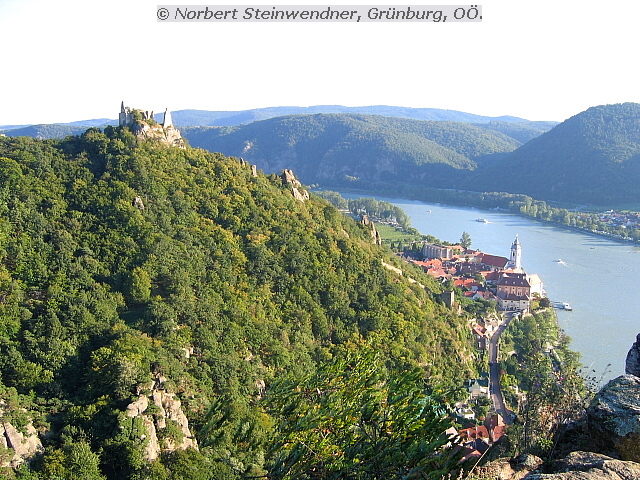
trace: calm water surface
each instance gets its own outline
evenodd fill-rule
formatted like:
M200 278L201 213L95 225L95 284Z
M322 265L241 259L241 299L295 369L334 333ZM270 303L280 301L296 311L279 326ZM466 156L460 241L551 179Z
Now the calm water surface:
M401 207L411 218L411 225L423 234L429 234L445 241L458 242L463 231L468 231L472 240L472 248L491 254L509 257L511 245L517 234L522 245L522 263L526 273L539 273L551 302L569 302L574 311L557 310L560 327L572 338L571 348L580 353L584 365L595 371L593 375L599 376L607 370L606 379L623 374L626 355L640 329L637 306L639 294L640 248L599 237L561 228L508 213L434 204L403 199L376 197ZM342 194L346 198L356 198L361 195ZM476 218L485 218L489 223L476 222Z

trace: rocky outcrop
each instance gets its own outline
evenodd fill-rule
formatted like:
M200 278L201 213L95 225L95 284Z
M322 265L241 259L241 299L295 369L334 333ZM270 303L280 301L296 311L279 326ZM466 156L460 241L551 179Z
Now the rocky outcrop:
M475 478L502 480L520 480L526 478L532 472L538 469L544 462L538 457L526 454L514 459L498 459L484 466L478 468L474 470Z
M140 196L136 196L133 202L133 206L138 209L141 210L145 210L145 207L141 197Z
M623 460L629 460L640 463L640 378L629 374L615 378L598 392L587 411L589 427L604 447L613 446Z
M636 480L640 478L640 465L633 462L615 459L598 453L575 451L548 467L546 472L542 473L543 461L539 458L532 455L524 455L514 459L499 459L474 470L472 478L491 480Z
M362 215L361 220L362 225L370 229L370 233L372 238L373 243L377 245L381 245L382 241L378 231L377 231L375 227L375 222L371 221L368 215Z
M636 480L640 478L640 465L633 462L618 460L601 454L589 452L576 451L569 454L563 459L555 463L551 469L553 473L533 473L523 477L526 480Z
M177 146L181 148L185 148L185 142L180 133L176 128L171 125L163 127L162 125L156 124L154 125L144 121L135 123L130 127L131 130L138 139L145 140L149 139L157 141L168 146Z
M628 353L626 358L625 373L631 375L638 377L640 377L640 334L638 334L636 338L636 342L632 346Z
M298 201L304 202L310 198L308 192L302 188L302 185L297 179L291 170L285 168L282 172L281 177L283 184L288 185L291 189L293 195Z
M149 394L140 394L137 400L127 406L126 415L131 418L140 417L143 421L146 431L146 441L145 453L148 461L152 461L158 458L162 452L169 452L191 448L198 449L197 441L191 433L188 424L188 419L182 410L180 400L172 393L165 390L164 385L165 379L159 376ZM169 422L173 422L178 427L180 435L161 439L163 431L167 429Z
M15 468L45 451L36 430L32 423L28 423L24 429L24 433L20 432L9 422L0 422L0 447L7 449L14 454L1 463L0 461L0 467L11 467Z

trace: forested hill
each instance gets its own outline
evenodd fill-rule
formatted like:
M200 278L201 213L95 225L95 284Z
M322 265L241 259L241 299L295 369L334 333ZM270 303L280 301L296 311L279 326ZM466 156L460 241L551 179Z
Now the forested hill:
M498 132L463 123L421 121L368 115L342 114L318 114L280 117L253 123L244 126L227 128L205 127L183 128L182 132L191 145L242 157L267 172L279 171L284 168L292 168L305 184L320 183L326 185L347 185L355 182L359 186L365 186L375 182L402 183L423 181L427 178L436 178L444 186L460 181L452 177L476 169L476 160L484 155L512 151L520 145L516 140Z
M319 105L307 107L270 107L236 111L180 110L173 112L174 121L181 126L235 126L276 117L309 114L328 114L333 113L375 115L421 120L436 121L449 121L471 123L486 123L491 122L520 123L528 121L517 117L510 116L490 117L452 110L429 108L415 108L379 105L375 106L348 107L337 105Z
M568 119L548 132L532 140L513 152L502 157L501 161L482 170L466 184L471 190L481 184L484 191L490 189L526 194L538 199L555 200L596 205L627 202L640 203L640 104L626 103L593 107Z
M320 442L313 458L291 450L296 441L326 438L326 431L318 422L337 417L358 399L368 405L366 422L376 422L381 387L407 392L394 399L404 408L380 438L394 443L400 425L431 415L400 441L404 461L416 454L414 468L438 458L425 452L425 428L440 435L442 426L422 398L425 389L442 394L474 374L467 323L434 299L441 287L419 272L410 272L426 289L382 265L396 261L371 242L371 232L314 195L304 203L294 198L290 188L276 175L257 174L236 159L191 148L184 149L137 141L128 129L108 127L61 140L0 137L0 415L4 423L28 434L32 424L39 433L45 452L21 478L59 478L232 479L273 473L272 479L303 460L302 468L347 468L347 456L333 466L334 451ZM302 402L316 398L347 396L325 417L301 416ZM386 448L363 441L356 460L362 468L370 468L362 449L399 455L390 442ZM176 450L187 435L180 411L184 413L201 449ZM317 371L334 386L323 387L308 376ZM10 463L11 451L1 447L0 466ZM404 450L414 434L420 436L417 449ZM335 434L353 435L352 429L336 427ZM158 448L161 454L152 464L147 461ZM353 391L336 387L342 378ZM378 351L378 361L362 350ZM381 375L396 379L388 384L380 381ZM175 396L181 403L159 401ZM376 468L386 465L377 455ZM412 382L402 382L409 371Z
M6 135L15 136L27 136L39 139L56 139L63 138L69 135L80 135L89 128L85 126L63 125L59 124L40 124L38 125L25 126L5 131Z

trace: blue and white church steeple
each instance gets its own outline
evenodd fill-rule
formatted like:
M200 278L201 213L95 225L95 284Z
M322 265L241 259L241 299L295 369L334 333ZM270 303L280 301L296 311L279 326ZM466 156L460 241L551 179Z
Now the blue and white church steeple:
M518 270L522 269L521 260L522 248L517 235L511 247L510 260L507 267Z

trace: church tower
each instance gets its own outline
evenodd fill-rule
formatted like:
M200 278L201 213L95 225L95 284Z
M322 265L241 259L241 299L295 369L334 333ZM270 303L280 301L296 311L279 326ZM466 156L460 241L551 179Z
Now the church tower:
M511 248L510 260L507 267L518 270L522 269L521 260L522 249L517 234Z

